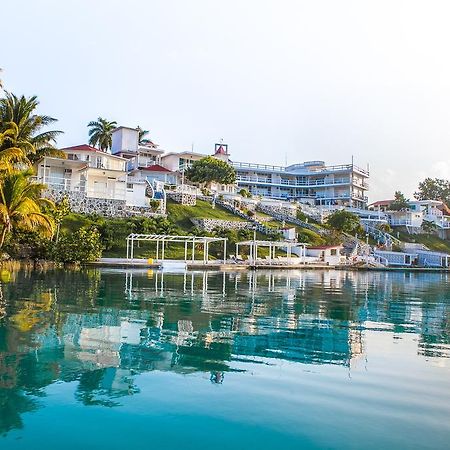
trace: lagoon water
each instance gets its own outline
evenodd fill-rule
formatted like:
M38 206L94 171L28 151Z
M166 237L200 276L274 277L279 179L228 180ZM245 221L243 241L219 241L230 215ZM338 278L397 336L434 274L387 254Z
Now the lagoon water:
M227 273L211 272L165 273L146 271L89 270L79 271L20 271L0 284L0 449L80 449L89 448L120 449L297 449L302 448L433 449L448 448L450 439L450 274L431 273L312 271Z

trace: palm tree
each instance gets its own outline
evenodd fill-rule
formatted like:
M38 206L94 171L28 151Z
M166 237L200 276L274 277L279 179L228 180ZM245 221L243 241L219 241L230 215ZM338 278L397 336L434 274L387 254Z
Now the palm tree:
M28 159L23 151L17 144L18 128L16 124L11 122L12 123L6 124L9 126L2 132L0 132L0 171L5 171L5 170L9 172L13 170L14 163L29 163Z
M117 121L112 121L110 122L100 117L95 121L90 121L88 125L89 131L89 144L95 147L96 146L101 150L105 152L109 150L112 146L112 133L117 126Z
M154 145L154 143L147 137L150 131L142 129L140 126L137 126L137 129L139 134L138 141L139 145Z
M0 132L3 132L9 128L11 123L17 124L17 131L15 139L16 146L20 148L28 159L31 164L44 156L65 157L65 154L55 147L57 137L63 132L58 130L44 131L42 130L58 120L49 116L36 114L36 110L39 104L36 96L29 97L21 96L19 97L6 91L5 98L0 99Z
M43 211L45 207L54 207L54 203L47 199L41 198L41 193L45 189L45 185L31 182L29 178L32 174L31 170L26 171L8 173L4 175L0 184L0 224L2 228L0 235L0 248L3 246L6 235L15 229L40 231L44 235L51 237L53 235L55 227L54 219Z

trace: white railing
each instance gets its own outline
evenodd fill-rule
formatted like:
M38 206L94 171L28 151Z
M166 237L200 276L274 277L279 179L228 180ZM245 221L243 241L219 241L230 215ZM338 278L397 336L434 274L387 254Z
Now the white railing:
M45 177L40 176L40 177L35 176L30 179L35 182L45 184L48 188L60 191L85 192L85 182L76 183L72 183L71 179L60 177Z
M291 180L284 180L282 179L278 180L270 178L257 177L253 176L237 175L236 180L239 182L262 183L267 184L284 186L295 187L322 186L331 185L335 185L350 184L350 179L345 178L330 180L307 180L303 181Z

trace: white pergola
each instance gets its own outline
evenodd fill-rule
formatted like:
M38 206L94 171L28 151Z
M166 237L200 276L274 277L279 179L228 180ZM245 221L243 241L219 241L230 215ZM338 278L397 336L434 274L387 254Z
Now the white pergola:
M195 247L197 243L203 245L203 262L206 263L209 261L209 244L216 242L223 242L223 248L224 262L226 261L227 243L227 238L199 236L157 235L159 234L131 234L126 237L127 247L127 259L134 259L134 243L139 241L156 242L156 260L165 260L165 250L167 243L184 243L184 261L188 262L188 246L191 246L192 252L190 260L195 262Z
M255 263L258 258L258 247L264 247L269 248L269 263L275 259L276 253L276 248L286 251L288 261L292 256L292 248L296 247L300 247L302 250L302 256L304 260L306 252L305 249L308 244L290 241L273 241L251 240L243 241L236 243L236 256L239 255L239 248L242 246L249 246L249 260L254 263Z

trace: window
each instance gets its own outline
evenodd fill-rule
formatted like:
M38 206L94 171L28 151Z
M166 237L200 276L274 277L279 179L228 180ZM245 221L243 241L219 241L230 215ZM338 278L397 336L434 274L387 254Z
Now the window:
M127 189L129 190L133 190L133 184L131 183L127 183Z
M331 249L330 251L330 255L332 256L336 256L337 254L337 249Z

